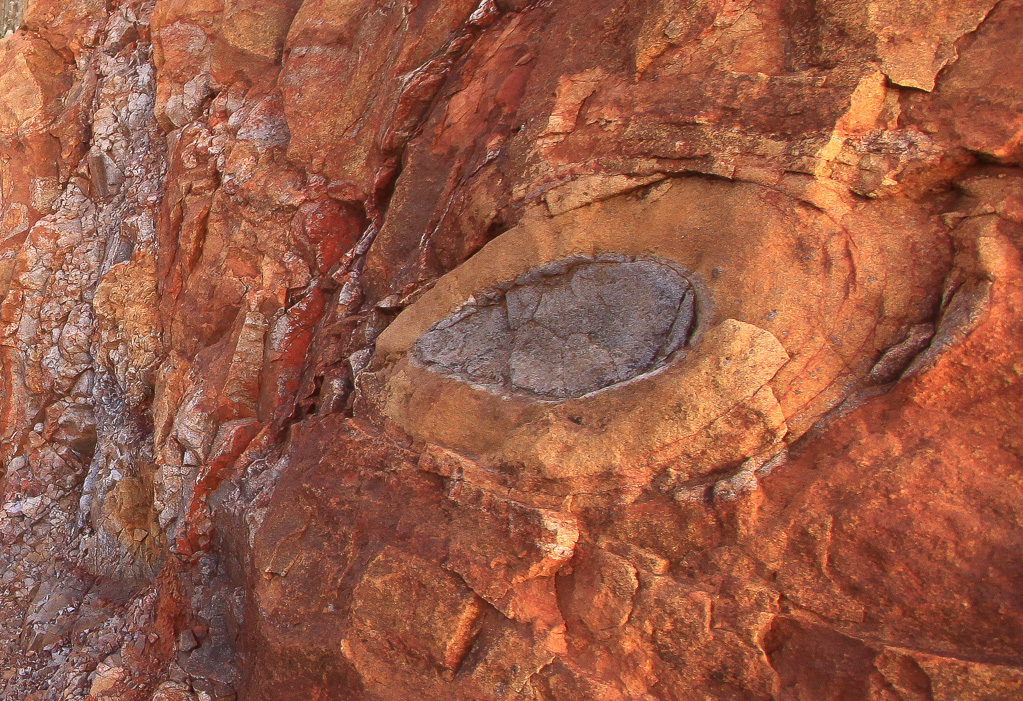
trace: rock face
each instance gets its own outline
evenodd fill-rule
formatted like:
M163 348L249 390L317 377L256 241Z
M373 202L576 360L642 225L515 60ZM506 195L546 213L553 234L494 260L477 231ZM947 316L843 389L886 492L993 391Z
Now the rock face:
M624 381L662 365L686 342L694 325L696 304L693 287L682 274L656 261L608 258L593 260L582 258L557 261L541 266L500 287L481 292L455 314L435 324L419 338L412 350L414 358L429 369L498 391L506 389L554 399L581 396Z
M333 0L30 0L0 6L0 96L0 694L5 698L145 701L363 699L370 700L1009 699L1023 689L1023 452L1018 421L1023 409L1023 0L724 1Z

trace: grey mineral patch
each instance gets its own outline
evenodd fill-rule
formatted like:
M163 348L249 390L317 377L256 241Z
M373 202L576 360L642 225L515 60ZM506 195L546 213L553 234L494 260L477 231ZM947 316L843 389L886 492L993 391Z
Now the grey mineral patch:
M25 4L24 0L0 0L0 37L6 36L13 32L21 25Z
M696 302L694 288L686 276L665 262L619 256L591 258L571 257L537 267L509 282L477 294L452 315L434 324L416 341L411 354L418 363L430 369L494 391L513 391L551 399L577 397L625 381L665 364L675 352L686 344L696 324Z

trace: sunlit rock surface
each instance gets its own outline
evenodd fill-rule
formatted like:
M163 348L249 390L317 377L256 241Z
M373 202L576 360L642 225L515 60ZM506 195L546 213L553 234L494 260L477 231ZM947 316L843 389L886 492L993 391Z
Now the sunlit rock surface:
M1023 685L1023 498L1020 493L1023 354L1023 4L1020 0L819 2L434 0L410 2L303 0L29 0L0 7L0 228L0 698L23 701L375 700L1014 699Z

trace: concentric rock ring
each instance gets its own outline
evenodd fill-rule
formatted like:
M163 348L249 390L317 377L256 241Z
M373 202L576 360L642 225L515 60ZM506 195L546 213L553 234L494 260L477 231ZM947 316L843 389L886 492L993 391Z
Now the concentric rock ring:
M688 340L696 323L696 293L690 280L677 268L661 260L621 256L573 256L537 267L509 282L500 284L474 296L453 314L430 327L416 342L411 352L419 365L493 391L510 391L553 400L578 397L633 378L664 365Z

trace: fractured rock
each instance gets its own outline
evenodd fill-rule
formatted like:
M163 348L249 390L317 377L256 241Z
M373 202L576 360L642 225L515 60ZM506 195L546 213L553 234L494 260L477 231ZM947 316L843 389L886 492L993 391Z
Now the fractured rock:
M468 701L1013 698L1023 680L1023 507L1019 486L1023 313L1022 0L736 0L440 0L399 2L368 0L6 0L0 3L0 541L0 697L6 699Z
M686 343L695 325L695 291L686 278L668 264L652 260L601 257L593 260L571 258L543 265L520 276L511 283L478 293L476 299L426 332L414 346L413 355L426 366L496 391L508 389L546 398L577 397L638 376L661 365Z

